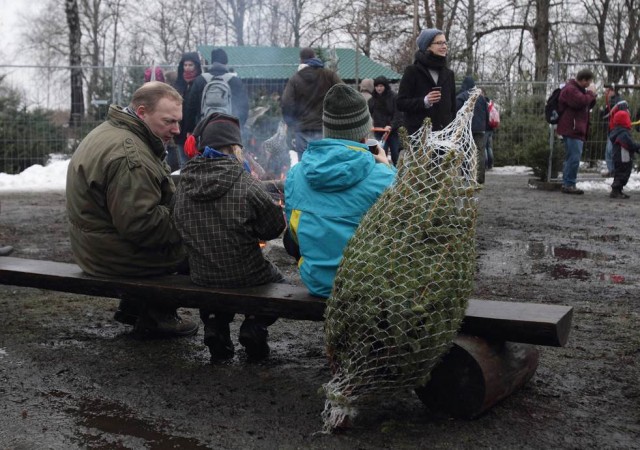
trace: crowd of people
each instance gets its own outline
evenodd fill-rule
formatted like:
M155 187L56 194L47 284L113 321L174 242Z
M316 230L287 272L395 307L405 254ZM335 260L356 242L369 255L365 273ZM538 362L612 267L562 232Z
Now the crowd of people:
M413 134L428 116L435 131L450 124L476 84L472 77L466 77L457 93L454 74L447 66L447 42L444 32L430 28L419 33L414 61L405 71L396 94L385 77L363 80L358 90L348 86L307 47L300 52L300 66L287 83L281 99L283 118L293 132L300 162L288 171L284 187L284 211L251 173L244 156L243 128L248 116L248 99L243 81L229 69L227 54L221 49L212 50L210 71L204 72L197 52L182 55L173 84L163 82L164 73L152 70L127 107L111 105L106 121L88 134L71 158L67 175L67 205L71 245L77 264L88 274L104 277L123 276L140 277L176 273L188 274L195 284L224 288L236 288L287 281L277 267L264 257L259 242L282 237L287 252L297 261L301 279L312 295L329 298L345 245L358 227L361 218L394 180L402 150L397 131L404 125ZM567 148L562 192L579 193L575 185L588 112L595 100L592 72L583 71L563 89L560 99L562 113L558 128ZM113 318L145 335L190 336L198 331L198 323L180 317L175 310L141 297L123 299ZM610 109L612 158L615 177L612 194L624 199L623 189L630 172L629 158L639 149L629 136L629 112L618 102ZM235 353L229 325L235 314L204 307L200 312L206 343L214 360L229 360ZM490 137L497 124L491 113L492 100L481 96L475 107L471 128L479 156L478 182L484 182L485 172L494 163ZM268 329L278 317L246 314L238 338L249 358L260 359L269 356ZM210 104L203 100L213 79L224 80L232 95L226 110L209 112L209 106L228 95L223 84ZM170 175L174 166L182 169L177 188ZM367 142L374 128L379 143L372 148Z

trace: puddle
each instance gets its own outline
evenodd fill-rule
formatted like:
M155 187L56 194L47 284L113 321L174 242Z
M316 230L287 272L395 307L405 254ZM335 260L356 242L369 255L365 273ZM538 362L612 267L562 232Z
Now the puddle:
M591 274L587 271L583 269L579 269L571 268L567 266L562 264L558 264L553 267L550 273L551 277L555 279L576 279L580 280L585 281L591 278Z
M563 260L573 260L590 259L596 261L610 261L615 260L615 256L602 253L592 252L586 251L586 250L555 246L549 243L529 241L531 242L516 244L516 247L520 246L524 246L526 251L526 255L533 259L541 259L545 257L552 257Z
M567 279L582 281L594 280L617 284L629 283L623 276L607 272L615 267L616 255L587 250L582 248L572 248L565 245L558 246L546 242L536 241L519 242L515 241L495 241L494 246L483 251L481 257L481 271L494 276L515 276L522 275L540 278ZM599 237L618 241L620 236L613 235Z
M173 436L165 433L157 429L159 425L147 420L137 417L135 411L124 405L100 399L89 399L85 398L80 401L77 409L67 411L79 419L79 424L90 429L80 437L85 439L86 448L113 448L113 438L115 437L119 445L123 445L122 440L127 440L131 438L145 441L145 448L162 449L184 449L205 450L209 448L203 445L196 439ZM96 434L96 430L116 436L103 436Z

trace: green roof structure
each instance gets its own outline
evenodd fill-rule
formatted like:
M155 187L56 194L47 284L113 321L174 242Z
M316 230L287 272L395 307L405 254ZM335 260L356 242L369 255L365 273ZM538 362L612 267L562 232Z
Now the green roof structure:
M240 46L223 46L201 45L196 48L204 59L209 63L211 52L214 48L221 48L227 53L229 61L229 67L233 68L243 80L267 81L272 80L287 80L298 69L300 48L262 47ZM372 60L363 54L351 49L340 48L332 49L322 49L314 48L319 57L329 65L336 68L337 73L346 82L352 82L366 78L375 78L379 76L384 76L392 83L400 80L402 75ZM334 58L337 60L334 67Z

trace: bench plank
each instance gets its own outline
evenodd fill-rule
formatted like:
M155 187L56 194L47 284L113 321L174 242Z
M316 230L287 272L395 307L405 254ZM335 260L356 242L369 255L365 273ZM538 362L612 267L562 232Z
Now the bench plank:
M323 320L325 305L324 299L311 296L305 288L283 284L274 284L238 289L225 289L205 287L193 284L187 275L174 275L145 278L97 278L83 273L77 265L58 262L7 257L1 257L0 262L0 283L11 285L111 298L133 298L180 307L197 308L213 306L218 310L246 314L274 315L282 318L317 321ZM567 306L471 299L460 332L492 339L550 346L564 346L568 340L573 312L573 308Z

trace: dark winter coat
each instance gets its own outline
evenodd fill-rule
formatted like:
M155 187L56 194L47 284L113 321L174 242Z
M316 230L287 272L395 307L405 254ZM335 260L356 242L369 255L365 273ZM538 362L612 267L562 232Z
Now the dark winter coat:
M559 105L560 118L558 122L556 131L559 135L584 141L586 137L589 124L589 111L595 105L596 99L595 94L580 86L576 80L572 78L565 86L562 90L558 101Z
M427 52L417 51L413 64L407 67L401 80L397 98L397 108L404 113L404 122L410 135L421 127L426 116L431 119L433 130L441 130L455 119L455 106L456 98L454 73L445 66L446 59ZM426 108L424 104L424 97L431 91L434 86L440 86L442 98L438 103ZM439 72L437 84L429 72L430 68Z
M287 82L281 100L283 119L294 131L322 131L322 121L323 103L325 95L332 86L342 82L340 78L334 71L319 66L308 66L295 73Z
M633 159L635 153L640 152L640 143L634 142L629 129L623 127L617 126L610 133L609 138L613 145L612 150L614 161L619 160L623 162L628 162ZM623 151L629 152L627 155L622 155Z
M184 127L186 132L192 133L199 119L201 108L202 95L204 88L208 81L201 75L194 80L190 95L186 102L186 112L184 118ZM231 92L232 115L239 119L241 126L245 125L249 112L249 101L247 92L243 82L238 76L234 76L228 82ZM209 73L215 76L219 76L230 72L227 66L217 62L212 64Z
M181 95L183 99L182 109L183 119L180 123L180 134L173 139L177 144L184 145L187 135L187 130L185 124L185 119L187 112L187 105L195 79L189 83L183 78L184 70L184 62L191 61L195 63L195 71L198 76L202 74L202 69L198 52L189 52L183 54L178 65L177 78L174 87Z
M114 105L109 109L107 120L88 134L73 155L68 166L66 190L67 212L70 228L70 242L75 259L80 267L89 274L99 276L147 276L169 273L184 259L185 255L178 231L171 217L170 207L175 190L168 165L163 162L166 153L162 141L149 130L145 123L126 110Z
M631 174L633 163L634 154L640 151L640 144L633 141L629 128L617 126L609 133L609 138L612 144L612 158L614 165L614 179L612 183L612 189L620 191L626 186Z
M483 133L488 129L489 119L489 110L487 102L484 96L480 95L478 98L474 107L474 112L471 125L473 133ZM472 77L468 76L463 79L460 92L456 98L456 111L460 110L464 104L470 97L470 93L469 91L475 87L475 82Z
M398 112L396 101L396 95L392 90L387 79L376 78L376 84L383 84L385 89L381 96L374 88L372 95L368 102L368 105L374 127L378 127L383 128L388 125L392 127L392 132L396 132L399 127L402 126L402 113Z
M196 284L227 288L245 287L280 281L283 277L270 262L264 258L259 244L259 240L270 240L279 236L284 230L286 225L282 209L263 188L259 180L252 177L233 157L206 158L197 157L187 162L181 172L181 180L177 189L174 216L176 224L184 240L189 258L191 280Z

